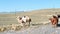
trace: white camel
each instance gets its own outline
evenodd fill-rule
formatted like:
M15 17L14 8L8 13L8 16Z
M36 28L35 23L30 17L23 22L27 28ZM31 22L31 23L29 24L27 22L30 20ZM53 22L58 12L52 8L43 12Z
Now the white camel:
M24 22L25 23L28 22L30 27L31 18L27 17L29 16L24 16L22 17L18 16L17 19L18 21L21 25L22 27Z

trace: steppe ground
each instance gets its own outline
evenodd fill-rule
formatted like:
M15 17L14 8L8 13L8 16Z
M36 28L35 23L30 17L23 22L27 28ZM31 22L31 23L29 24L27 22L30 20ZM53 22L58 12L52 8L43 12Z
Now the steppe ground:
M5 25L10 24L14 24L18 23L16 19L17 16L21 16L21 17L26 15L30 17L32 19L32 23L35 23L33 24L37 23L38 25L38 23L47 22L51 16L52 15L56 15L60 14L60 9L43 9L39 10L34 10L27 12L29 11L25 12L21 12L9 13L0 13L0 25Z
M44 33L44 32L42 32L42 31L48 31L49 33L52 33L53 30L53 34L56 32L55 30L59 31L59 30L55 29L50 26L47 25L41 25L41 23L46 23L46 22L49 22L49 19L51 17L51 15L59 15L60 14L60 9L41 9L41 10L33 10L33 11L29 11L30 12L0 13L0 26L3 26L3 25L18 24L18 22L17 21L16 18L17 16L21 16L22 17L22 16L25 16L26 15L29 16L32 19L32 22L31 23L32 26L28 28L29 30L26 30L23 32L21 31L21 32L20 31L18 33L20 32L20 33L23 33L24 34L25 33L26 34L27 33L27 31L30 31L31 30L31 31L33 32L33 34L35 33L33 31L35 31L36 33L35 34L37 34L37 33L40 34L39 32L42 32L42 34L48 34L48 33ZM10 34L10 32L5 32L6 34ZM36 30L35 30L35 26L37 26ZM15 31L12 33L11 34L14 34ZM34 24L38 24L38 26ZM4 33L1 33L1 34L4 34ZM36 30L38 30L37 32ZM35 25L35 26L32 25ZM31 27L33 27L31 28ZM46 28L48 28L46 29ZM33 29L31 30L31 29ZM32 31L32 30L34 30ZM40 24L40 25L39 24ZM49 29L48 29L49 28ZM41 31L40 31L41 30ZM51 32L50 32L51 31ZM32 34L32 33L31 34ZM59 34L59 33L58 34Z

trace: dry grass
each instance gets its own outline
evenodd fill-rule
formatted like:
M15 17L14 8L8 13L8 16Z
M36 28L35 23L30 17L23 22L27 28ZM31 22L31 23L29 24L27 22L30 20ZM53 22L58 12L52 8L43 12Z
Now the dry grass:
M5 14L0 14L0 25L4 25L13 24L18 24L17 20L16 19L16 18L18 15L22 17L22 16L27 15L32 19L32 23L39 23L43 22L48 21L51 16L49 15L53 15L56 14L54 15L60 14L60 9L44 9L42 10L34 10L30 12L26 12L16 13L11 13L7 14L9 13Z
M45 24L46 22L48 23L49 22L49 19L51 17L51 15L57 15L57 14L60 14L60 9L44 9L44 10L34 10L30 12L21 12L21 13L9 13L9 14L0 14L0 26L6 25L6 26L11 24L18 24L17 20L16 20L16 18L18 15L21 16L21 17L25 15L29 16L32 20L31 24L40 24L41 23ZM19 26L16 26L14 25L14 27L12 25L11 28L10 28L10 26L9 26L10 29L12 28L13 29L15 28L16 31L17 27L19 27ZM0 31L1 29L4 31L4 29L7 29L5 27L2 27L0 28ZM13 28L12 27L13 27Z
M12 24L10 25L6 25L0 26L0 32L2 32L8 30L12 30L17 31L21 29L23 27L19 25L21 24Z

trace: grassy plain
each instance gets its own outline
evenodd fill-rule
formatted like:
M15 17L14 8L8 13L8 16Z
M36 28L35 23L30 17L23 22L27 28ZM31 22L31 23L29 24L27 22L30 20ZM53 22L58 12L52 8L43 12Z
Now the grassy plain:
M39 10L34 10L27 12L21 12L9 13L0 13L0 25L4 25L13 24L18 24L17 20L16 19L17 16L21 16L21 17L25 15L29 16L32 20L32 22L30 23L35 24L39 24L44 22L48 22L48 21L51 16L49 15L55 15L60 14L60 9L43 9Z

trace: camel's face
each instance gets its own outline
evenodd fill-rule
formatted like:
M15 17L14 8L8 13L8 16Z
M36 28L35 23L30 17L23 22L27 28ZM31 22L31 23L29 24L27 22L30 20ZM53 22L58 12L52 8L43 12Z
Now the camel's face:
M19 19L19 16L17 16L16 19Z
M20 20L23 19L19 16L18 15L16 19L18 20Z

